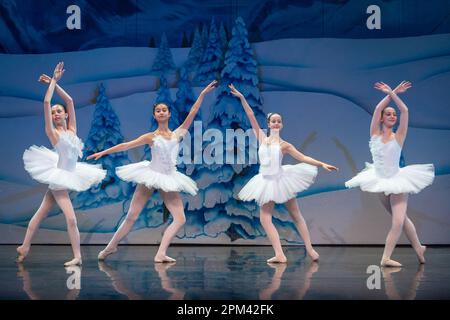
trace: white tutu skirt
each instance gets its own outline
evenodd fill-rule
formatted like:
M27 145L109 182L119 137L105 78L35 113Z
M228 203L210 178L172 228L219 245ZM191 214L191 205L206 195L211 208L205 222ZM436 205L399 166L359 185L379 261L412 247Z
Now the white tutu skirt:
M296 197L298 192L304 191L313 183L318 172L317 167L304 163L293 165L283 165L281 174L275 177L265 177L260 173L251 178L245 186L241 190L238 195L239 199L246 201L250 201L255 200L260 206L273 200L276 203L284 203L289 200Z
M198 189L196 184L192 179L176 170L170 173L166 174L155 171L150 166L150 161L145 160L140 162L118 167L116 169L117 176L124 181L142 184L149 188L160 189L166 192L185 192L196 196Z
M387 178L383 178L376 175L374 164L366 163L366 168L363 170L350 180L345 183L345 186L349 188L360 187L362 191L377 193L385 192L385 195L394 194L410 193L414 194L419 192L426 187L432 184L435 175L434 172L434 166L431 164L422 164L410 165L399 169L397 173L391 177Z
M58 158L58 154L54 151L42 146L32 146L24 152L23 157L25 170L30 174L33 179L41 183L49 185L49 189L54 190L63 190L84 191L99 183L105 178L107 172L108 171L101 169L101 165L94 165L81 162L77 162L74 171L69 171L57 168Z

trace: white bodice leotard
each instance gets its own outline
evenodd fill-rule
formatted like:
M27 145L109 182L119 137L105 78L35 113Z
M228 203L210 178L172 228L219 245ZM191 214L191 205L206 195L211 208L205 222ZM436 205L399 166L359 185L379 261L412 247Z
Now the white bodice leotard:
M101 168L101 165L95 165L82 162L78 162L78 158L82 156L83 143L73 132L69 131L59 132L59 138L54 147L54 151L42 146L32 146L24 152L23 157L25 170L36 180L49 186L50 190L65 190L84 191L101 182L105 177L107 172Z
M382 137L378 135L373 135L369 141L369 145L372 156L373 163L366 163L366 168L359 173L354 177L345 183L347 188L359 187L364 191L378 193L382 192L386 194L417 193L427 186L431 185L434 179L434 166L431 164L422 164L410 165L400 168L399 164L402 149L395 138L385 143L382 142Z
M153 139L153 143L151 147L151 161L144 160L140 162L127 165L116 168L116 173L119 178L128 182L132 182L145 185L149 188L160 189L166 192L186 192L192 195L196 194L198 190L196 183L189 177L177 171L176 164L179 151L179 141L175 138L167 139L157 134Z
M298 193L305 190L313 183L318 171L317 167L304 163L293 165L282 165L283 154L281 144L276 143L272 144L262 143L259 148L258 153L260 164L259 173L250 179L247 183L241 190L237 196L242 200L249 201L255 200L260 206L271 201L278 203L284 203L289 200L296 197Z

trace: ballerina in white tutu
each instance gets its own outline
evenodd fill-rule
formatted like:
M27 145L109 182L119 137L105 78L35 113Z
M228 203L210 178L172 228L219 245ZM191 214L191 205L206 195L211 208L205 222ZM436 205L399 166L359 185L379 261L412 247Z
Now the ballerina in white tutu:
M418 257L420 263L425 263L424 255L426 247L421 245L414 225L407 215L407 201L409 193L417 193L427 186L431 185L434 179L434 166L429 164L410 165L400 169L399 164L402 147L406 137L408 126L408 109L404 102L398 97L397 93L403 93L411 87L411 82L403 81L393 90L386 84L382 82L375 83L375 88L387 94L376 107L374 111L370 128L370 134L371 138L369 144L373 160L373 164L366 163L366 168L344 184L348 187L360 187L362 191L377 193L384 193L383 203L392 215L392 225L387 237L384 251L381 261L381 266L392 267L398 267L402 266L399 262L392 260L391 256L403 229L411 243ZM388 106L391 99L395 102L401 113L399 125L397 131L393 133L393 128L397 121L397 115L394 108Z
M151 148L152 161L144 161L115 168L117 176L124 181L137 183L127 216L114 235L104 250L99 253L98 260L105 260L107 256L117 251L118 244L130 231L149 198L155 189L159 191L166 207L173 216L173 221L165 231L158 250L154 258L154 262L174 262L175 260L165 254L171 240L185 223L185 217L183 205L179 192L185 192L195 196L198 190L195 182L185 175L176 170L176 160L178 155L180 139L186 134L200 107L206 94L214 89L216 82L215 80L205 87L192 107L184 122L176 130L171 131L167 125L171 114L167 105L163 103L154 104L153 115L158 124L157 130L143 135L132 141L120 144L100 152L90 155L87 159L95 158L96 160L103 156L116 152L120 152L143 145L148 144Z
M56 67L52 78L44 74L40 76L39 81L49 84L44 100L45 131L55 151L42 146L32 146L24 152L23 157L25 168L34 180L50 185L39 208L30 221L28 226L23 244L17 248L18 256L17 261L22 262L28 254L34 233L55 203L60 207L65 216L70 240L74 256L72 260L65 263L64 266L81 265L80 238L75 213L67 190L82 191L86 190L102 181L106 175L106 171L99 166L76 162L82 155L83 144L76 134L76 118L73 100L57 83L61 78L64 72L64 65L61 61ZM58 104L51 106L51 100L55 90L64 101L67 107Z
M251 125L260 145L258 152L260 163L259 174L250 179L238 194L239 199L246 201L255 200L260 206L260 221L275 251L275 256L266 262L273 263L286 263L287 259L283 252L278 233L272 221L272 212L275 203L282 203L286 206L305 244L306 250L313 261L318 261L319 255L312 246L308 229L305 221L301 213L296 200L297 193L305 190L313 183L318 171L316 167L321 167L328 171L338 170L335 166L316 160L299 152L293 145L281 139L280 132L283 126L281 114L275 113L269 113L266 120L271 133L267 137L260 127L252 110L245 98L234 86L230 84L231 93L239 98L250 121ZM281 165L284 154L288 154L297 160L304 162L296 165Z

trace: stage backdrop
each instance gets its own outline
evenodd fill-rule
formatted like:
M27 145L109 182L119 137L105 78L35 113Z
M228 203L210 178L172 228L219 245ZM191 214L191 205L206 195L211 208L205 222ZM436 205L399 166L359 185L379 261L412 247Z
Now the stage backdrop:
M202 87L212 79L219 79L220 86L204 100L198 120L204 133L207 129L250 128L239 102L228 94L226 85L231 82L241 89L254 109L262 126L266 112L281 112L284 122L282 137L310 156L337 165L340 170L336 174L320 170L316 181L309 190L298 195L299 206L309 226L313 242L319 244L379 244L384 242L391 219L377 195L346 189L343 184L371 161L368 143L372 110L384 95L373 89L374 82L381 80L395 87L402 80L410 80L414 86L402 97L410 109L410 124L401 164L433 163L437 169L434 184L409 199L408 214L414 222L424 244L450 244L450 148L450 3L446 1L260 1L106 1L8 1L0 3L0 71L0 243L20 243L27 225L42 199L47 187L32 180L23 167L22 152L32 144L51 147L44 131L43 102L46 87L36 81L41 73L51 74L57 61L65 61L66 72L60 83L74 98L77 113L78 133L85 143L84 157L102 148L133 139L155 128L151 108L155 101L164 101L172 105L172 129L183 120ZM174 242L185 243L268 244L259 220L257 204L237 201L237 192L258 171L258 165L201 165L180 165L180 170L194 178L200 189L196 197L182 195L188 220ZM138 148L125 153L102 158L100 162L109 174L102 184L83 193L71 194L83 243L106 243L125 217L135 186L120 181L114 174L114 167L149 158L149 148ZM161 199L156 192L144 209L126 243L157 243L170 220L163 212ZM68 243L65 220L59 209L54 208L36 236L34 243ZM286 210L278 205L274 213L274 222L286 243L302 243ZM296 163L286 156L285 163ZM204 140L203 149L212 143Z

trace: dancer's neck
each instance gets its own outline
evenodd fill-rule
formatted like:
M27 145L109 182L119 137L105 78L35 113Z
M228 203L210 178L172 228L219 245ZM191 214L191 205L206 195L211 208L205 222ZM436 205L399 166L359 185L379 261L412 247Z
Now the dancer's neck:
M271 131L269 136L268 139L270 141L279 141L281 140L280 136L279 131Z
M393 134L393 130L392 127L387 127L383 125L382 124L381 131L381 135L385 138L390 139Z
M164 123L160 123L159 122L158 127L156 131L160 132L161 133L169 133L171 132L168 126L168 123L166 122Z
M61 125L59 126L55 126L56 131L60 132L59 133L67 131L67 127L65 125Z

